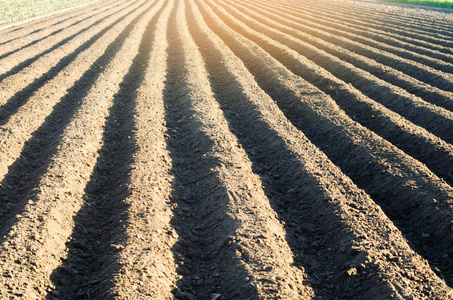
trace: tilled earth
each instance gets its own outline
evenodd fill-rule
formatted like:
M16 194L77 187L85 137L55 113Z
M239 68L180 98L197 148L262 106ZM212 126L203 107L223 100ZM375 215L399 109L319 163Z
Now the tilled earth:
M105 0L0 31L0 299L207 299L453 299L453 14L447 11L346 0Z

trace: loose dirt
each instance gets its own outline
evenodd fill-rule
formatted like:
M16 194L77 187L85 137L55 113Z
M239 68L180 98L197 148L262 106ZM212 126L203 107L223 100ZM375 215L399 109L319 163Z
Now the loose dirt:
M430 11L364 1L202 0L102 0L92 4L0 30L0 298L9 299L299 299L453 299L453 88L452 17L445 11Z

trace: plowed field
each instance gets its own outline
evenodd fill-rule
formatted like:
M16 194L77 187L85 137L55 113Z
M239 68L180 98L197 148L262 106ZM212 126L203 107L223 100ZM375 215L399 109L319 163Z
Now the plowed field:
M453 17L452 13L346 0L102 0L92 4L1 30L0 35L0 299L210 299L453 299Z

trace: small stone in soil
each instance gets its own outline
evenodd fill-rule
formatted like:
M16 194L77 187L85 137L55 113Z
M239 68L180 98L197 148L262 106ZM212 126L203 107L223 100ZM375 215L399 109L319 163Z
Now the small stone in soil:
M217 300L221 299L222 294L221 296L221 294L213 293L211 299L212 300Z
M265 268L264 271L267 272L271 272L273 268L272 266L269 266Z
M350 268L347 272L348 275L351 276L357 275L357 269L355 268Z

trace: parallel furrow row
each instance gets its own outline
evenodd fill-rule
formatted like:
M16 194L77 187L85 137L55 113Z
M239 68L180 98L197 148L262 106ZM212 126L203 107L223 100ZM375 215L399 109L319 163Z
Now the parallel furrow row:
M99 59L128 21L127 14L135 11L139 5L143 5L143 1L138 1L134 6L112 19L108 23L101 26L84 38L88 40L62 59L42 77L36 77L33 83L9 99L1 109L1 134L0 138L2 167L0 171L0 178L4 178L13 162L17 165L22 164L15 159L23 156L40 154L40 150L35 154L31 151L33 143L37 142L50 145L40 134L47 136L48 126L67 123L77 103L76 96L85 93L89 87L91 82L99 73L104 66L99 64ZM51 134L47 139L58 138ZM24 163L28 164L28 159L24 159ZM29 145L24 147L27 140ZM12 170L17 168L12 166Z
M451 18L448 14L442 15L436 12L431 12L428 10L417 10L419 11L405 9L404 7L390 6L383 7L374 3L366 3L365 1L361 3L353 3L339 0L341 1L330 2L330 6L333 10L342 12L363 21L370 20L371 23L375 22L385 27L390 25L393 28L398 28L408 32L417 32L426 33L427 30L436 29L442 34L449 34L451 29L453 28L451 24ZM319 7L324 10L326 6L320 7L318 3L312 3L315 7Z
M304 82L293 75L260 48L256 48L253 53L260 53L259 56L244 55L238 50L234 53L242 58L262 88L275 99L290 121L301 130L319 147L327 154L332 161L336 164L361 187L365 189L384 209L416 247L418 251L428 257L447 273L451 274L451 266L442 258L451 250L451 240L442 238L450 235L450 224L452 216L451 200L453 189L417 161L406 155L384 140L360 126L345 115L332 100L321 95L312 98L308 94L319 94L316 89L311 92L306 89L300 90L297 86L307 86ZM246 35L249 30L241 26L236 19L211 3L213 10L212 14L218 14L224 20L225 24ZM429 233L431 244L424 237L423 233ZM253 44L246 40L250 48ZM244 39L236 35L236 39ZM231 40L222 36L223 40ZM269 58L264 61L264 56Z
M308 11L312 15L316 15L320 18L327 20L331 20L332 19L346 26L350 26L362 30L367 30L379 34L380 37L384 39L388 36L389 37L388 41L392 43L392 45L404 45L413 49L418 49L424 52L423 48L434 50L443 53L448 54L448 57L451 57L451 48L435 44L438 40L432 40L434 31L430 31L428 35L424 32L419 32L418 34L410 33L411 27L401 31L401 27L389 27L387 23L381 22L373 22L373 20L368 19L365 21L357 20L351 17L351 13L343 13L338 9L334 19L323 7L317 6L316 4L309 7L303 6L304 10ZM436 55L434 51L426 52L426 55L428 53ZM420 47L420 48L411 47L411 44ZM442 33L448 37L448 32ZM445 37L440 41L446 41ZM312 10L316 8L315 12ZM430 39L426 40L428 36Z
M276 297L294 299L301 295L308 298L312 293L308 287L304 288L305 274L292 266L293 260L290 249L284 240L285 233L260 185L259 177L253 173L251 164L235 136L230 132L227 122L213 96L202 58L190 36L184 16L184 6L180 4L171 23L168 63L169 67L165 93L168 133L170 137L168 146L172 157L176 188L173 194L174 202L177 207L172 222L180 238L174 248L175 258L179 265L177 272L183 276L177 283L176 297L182 298L190 296L208 300L216 293L228 299L272 299ZM276 283L286 277L288 282Z
M51 299L207 299L453 299L453 60L450 16L439 12L422 12L398 6L347 0L316 1L278 0L103 0L0 31L0 298Z
M34 21L27 22L23 25L18 25L2 30L0 34L1 39L0 46L23 38L28 38L33 35L39 33L44 30L56 26L85 14L89 11L93 11L105 6L104 1L96 1L94 4L90 3L78 9L71 9L68 11L63 13L59 13L53 16L38 19Z
M452 70L452 64L439 59L435 59L428 56L419 54L405 49L387 45L371 38L365 31L365 35L353 33L355 27L342 26L335 21L329 22L323 22L314 17L310 17L303 13L288 9L284 9L279 6L273 6L286 13L286 17L300 24L304 27L313 28L318 32L326 32L341 38L344 47L353 52L366 56L386 65L390 66L406 73L420 80L446 90L451 90ZM449 78L448 83L441 83L445 77ZM443 72L449 72L447 75Z
M114 104L111 109L104 128L103 145L99 152L99 157L90 179L85 189L84 205L75 218L75 226L68 245L68 256L60 267L52 273L51 279L55 286L53 293L64 299L71 299L81 295L88 295L96 299L102 299L115 292L117 287L130 290L133 285L141 286L139 281L125 280L119 285L115 285L114 275L120 273L121 266L116 259L117 253L122 250L126 240L125 231L122 225L130 222L129 209L134 203L134 195L130 195L131 184L141 183L136 180L135 170L140 166L133 166L137 141L134 135L134 120L136 105L133 95L141 86L141 79L146 71L146 64L149 54L151 43L155 42L153 34L159 21L165 21L168 16L169 6L163 4L147 25L140 44L139 52L120 85L120 89L114 98ZM169 263L167 253L171 251L166 251L167 257L154 257L162 259L161 264ZM151 290L142 291L151 296ZM153 170L144 169L146 173ZM137 234L147 234L146 231ZM146 265L140 264L141 269ZM147 206L144 202L141 207ZM134 194L138 192L134 189ZM154 293L158 292L157 288Z
M453 132L453 113L425 103L390 85L386 82L353 67L336 58L322 52L315 48L274 29L279 24L271 23L272 27L264 25L244 16L240 10L234 10L233 6L222 6L227 10L234 14L238 20L245 22L250 28L260 31L262 35L254 34L250 30L247 37L258 43L292 71L317 87L337 101L355 120L372 128L380 135L388 138L391 142L421 161L450 183L453 183L453 178L449 167L453 160L453 147L432 134L433 133L451 143L453 142L453 136L449 133ZM280 43L287 45L296 50L318 64L316 65L296 53L292 53L290 49L273 42L269 38L279 39ZM365 95L388 107L426 129L421 128L402 118L368 98ZM318 65L324 68L344 81L338 80L329 73L319 69ZM353 88L346 83L353 84Z
M249 142L244 142L243 144L252 160L261 166L255 168L260 172L271 175L268 183L270 187L280 200L281 218L288 218L289 225L286 230L294 233L293 237L301 237L301 240L296 240L294 244L302 247L304 239L308 239L308 249L315 253L311 266L315 272L313 276L314 282L319 284L320 290L316 291L327 298L341 295L340 298L357 297L364 292L361 287L372 275L367 279L362 277L344 281L345 277L332 277L328 266L330 262L332 270L342 269L346 271L347 266L364 263L363 268L372 273L373 263L369 264L373 259L366 258L367 254L355 252L358 257L351 253L348 248L357 249L349 242L355 238L360 240L361 232L351 228L343 228L349 224L359 225L358 216L349 215L352 211L346 208L349 204L360 211L359 215L366 212L365 219L371 222L380 216L375 210L377 206L364 194L363 194L353 185L348 185L348 181L336 177L338 169L329 162L323 154L313 146L309 147L310 143L299 131L289 124L293 129L286 137L285 146L298 154L296 158L301 159L305 157L302 164L294 162L295 157L289 159L281 144L267 136L262 127L257 125L262 117L256 114L257 107L246 109L255 98L258 105L264 105L264 99L257 97L257 90L253 90L252 96L241 106L231 101L232 96L231 92L237 89L227 89L222 84L218 89L226 89L224 102L226 114L230 116L231 127L235 123L239 122L243 123L242 130L247 129L242 140L253 139ZM274 92L269 92L270 89L278 91L278 82L287 82L290 78L294 79L295 83L288 83L292 88L303 87L304 93L299 95L296 99L304 98L314 102L316 97L323 96L317 91L304 91L310 89L308 85L283 72L278 73L277 69L283 70L276 63L272 63L262 51L247 40L227 29L226 25L214 17L217 14L203 3L199 3L200 7L204 17L210 27L233 51L246 65L253 74L263 89L268 91L274 100L289 98L290 90L283 91L277 97ZM276 115L279 110L270 98L265 106L271 105L275 108L267 113L267 117ZM281 135L285 117L281 115L280 120L276 119L277 133ZM377 229L365 237L370 240L370 235L378 239L387 237L378 236L386 230ZM404 294L404 287L391 285L388 289ZM375 282L375 286L379 289L385 290L387 284ZM335 239L334 245L341 248L330 248L325 244ZM285 180L295 186L295 190L290 187L285 191ZM329 251L337 253L335 259L328 259ZM351 224L344 220L333 221L337 218L351 218ZM295 170L298 166L306 168L301 174ZM215 62L227 62L232 59L214 59ZM306 256L306 252L296 248L295 251ZM310 242L316 236L327 237ZM300 120L309 112L298 114ZM381 222L386 222L393 228L392 222L382 219ZM301 219L296 218L299 216L297 209L301 209ZM309 226L317 223L321 221L321 226ZM406 243L404 251L411 251ZM322 285L328 281L332 281L332 285ZM317 227L320 232L310 232ZM254 147L246 149L248 143ZM326 203L330 203L333 207L326 207ZM380 242L371 242L371 245L376 245ZM386 263L381 261L373 266ZM320 193L317 197L310 193ZM371 290L370 296L377 291ZM245 91L238 91L239 96ZM304 145L297 145L304 140ZM399 236L394 231L391 235ZM315 126L315 122L307 122ZM353 236L345 236L346 232ZM231 82L225 79L221 82ZM356 206L353 202L362 204ZM315 209L309 209L312 204ZM307 148L311 150L303 153ZM341 151L342 154L350 151ZM271 171L276 173L273 177ZM346 204L349 200L353 203ZM405 266L412 270L413 267ZM269 89L263 87L269 85ZM232 111L228 113L230 106ZM312 179L316 183L310 183ZM313 223L307 223L311 219Z
M172 292L179 277L176 271L177 267L172 249L178 238L176 233L170 224L173 214L172 191L172 182L174 178L172 171L172 162L166 141L168 137L165 118L164 92L165 86L165 77L167 72L166 53L168 48L167 35L168 19L174 3L169 1L155 24L155 28L150 27L153 33L144 33L149 38L143 39L139 54L133 67L130 71L130 87L125 83L124 96L132 101L134 106L129 113L133 113L135 125L131 137L135 144L132 163L130 167L129 194L123 201L126 206L124 223L127 225L116 239L120 245L117 264L121 266L120 270L114 274L114 286L112 293L121 299L146 297L152 299L167 299L172 298Z
M432 23L422 25L421 30L415 30L416 25L408 26L408 22L400 23L395 26L391 26L392 22L386 20L388 16L382 14L380 19L375 18L379 13L372 13L366 12L362 13L358 16L358 20L353 17L358 13L351 13L351 9L346 11L344 7L336 7L336 14L334 15L328 13L330 8L326 9L326 6L321 5L318 1L317 3L310 2L311 4L305 3L295 6L290 6L291 8L302 12L306 12L312 16L318 13L317 15L324 20L337 21L343 24L350 26L353 30L364 25L372 32L374 31L387 36L392 36L404 40L405 38L412 42L418 43L415 40L426 42L422 44L426 46L432 43L435 47L440 41L440 44L445 43L444 46L448 46L451 42L449 38L451 32L447 30L437 30L431 27ZM363 20L364 16L369 17L365 20Z
M100 32L104 32L112 20L132 3L128 1L117 9L100 16L81 30L72 34L61 41L49 47L48 42L39 47L35 45L33 51L29 51L12 58L9 63L12 67L0 76L0 89L2 93L0 99L0 105L7 104L2 107L3 112L8 110L8 105L15 102L15 99L25 98L23 93L29 93L37 89L55 76L81 52L89 46L95 41L95 37L102 35Z
M39 177L37 184L28 188L19 200L25 207L13 218L9 218L10 228L0 247L1 256L0 258L1 268L4 273L1 293L3 297L20 294L28 298L39 298L51 289L50 274L58 265L65 254L65 245L74 227L73 217L83 204L84 191L94 167L102 141L103 127L113 103L112 99L136 52L145 27L156 8L149 4L125 16L123 26L115 39L93 66L98 73L91 79L89 90L71 99L79 105L73 108L73 117L62 127L48 128L47 135L57 136L57 140L51 141L51 153L46 153L44 164L38 167L45 169ZM8 278L20 278L18 281L8 282ZM7 251L13 247L16 251Z
M310 55L310 58L319 54L322 56L322 51L324 51L369 73L387 82L400 87L410 93L420 97L425 101L430 102L453 111L453 93L441 90L419 81L401 72L378 63L362 55L359 55L347 50L342 47L342 40L330 34L327 34L304 27L304 31L298 30L301 29L297 24L284 18L274 10L269 11L255 8L257 14L249 10L249 14L251 17L264 25L275 28L284 33L292 36L297 39L299 44L302 42L317 47L314 55L312 49L305 47L306 51L298 51L303 55ZM251 8L251 5L244 4L245 7Z
M39 34L29 34L24 38L11 44L11 43L5 46L0 46L0 59L7 57L19 51L26 49L30 51L34 51L36 47L30 47L38 44L43 41L46 41L48 46L57 35L66 34L72 31L67 32L66 29L74 27L83 22L90 19L99 14L102 14L103 12L121 5L121 2L106 8L104 7L100 7L91 10L80 15L80 16L75 17L73 21L72 18L66 19L65 21L54 26L50 26L46 28ZM2 65L5 61L1 61Z

